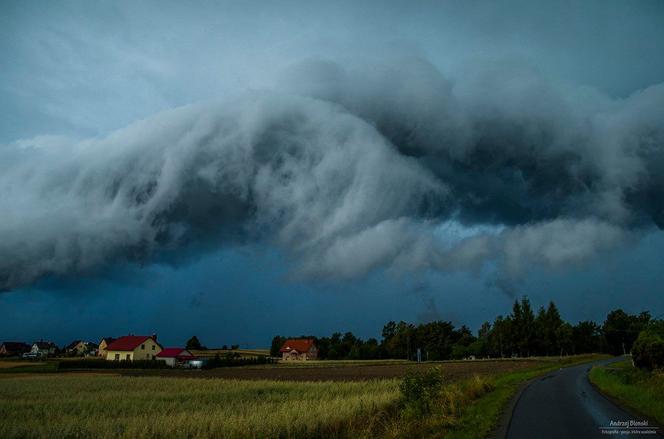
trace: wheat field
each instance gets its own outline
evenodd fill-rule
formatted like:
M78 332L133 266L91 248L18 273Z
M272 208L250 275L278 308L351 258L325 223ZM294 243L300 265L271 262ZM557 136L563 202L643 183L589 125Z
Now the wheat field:
M144 377L50 375L0 379L0 438L114 437L135 438L161 437L188 438L218 437L229 438L311 437L353 436L349 431L371 422L371 418L394 403L399 397L398 380L379 380L360 382L290 382Z

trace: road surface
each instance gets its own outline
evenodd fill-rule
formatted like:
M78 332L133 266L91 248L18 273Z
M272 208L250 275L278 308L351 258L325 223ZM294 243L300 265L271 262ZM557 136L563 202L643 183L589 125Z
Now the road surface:
M515 406L507 432L507 439L583 438L584 439L616 437L625 438L637 437L644 438L656 438L660 435L649 433L657 427L650 424L650 429L639 427L640 432L632 433L636 428L615 427L602 429L611 426L611 421L619 421L628 422L632 420L641 421L642 419L631 415L607 399L592 387L588 380L587 374L591 367L591 363L577 366L561 369L533 381L522 393ZM593 364L606 364L621 360L619 359L601 360Z

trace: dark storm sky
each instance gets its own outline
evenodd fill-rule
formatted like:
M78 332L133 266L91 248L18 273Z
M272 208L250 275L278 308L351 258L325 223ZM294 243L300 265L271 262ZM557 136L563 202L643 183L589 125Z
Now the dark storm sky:
M362 336L378 336L385 321L446 319L473 327L508 310L514 295L528 294L536 306L555 299L567 320L600 319L613 307L664 313L661 261L664 239L664 10L663 2L416 2L284 2L112 3L3 2L0 17L0 250L0 340L50 338L62 343L78 338L156 331L167 344L183 343L193 333L209 345L238 343L265 347L274 334L322 334L348 329Z

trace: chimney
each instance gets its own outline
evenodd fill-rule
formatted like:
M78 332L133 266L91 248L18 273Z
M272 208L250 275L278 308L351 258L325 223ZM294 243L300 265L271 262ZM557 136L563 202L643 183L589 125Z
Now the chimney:
M152 337L156 343L157 340L157 335L158 334L154 333L153 332Z

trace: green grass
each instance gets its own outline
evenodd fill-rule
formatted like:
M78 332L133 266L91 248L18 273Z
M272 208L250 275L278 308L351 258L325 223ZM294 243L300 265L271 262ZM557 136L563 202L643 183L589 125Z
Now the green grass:
M132 378L112 376L79 376L50 375L0 379L0 438L44 437L119 437L130 438L153 437L183 437L192 438L215 437L241 438L254 437L315 437L354 436L348 432L370 425L372 416L392 406L398 397L398 381L296 383L290 382L146 378Z
M623 405L654 420L660 424L664 424L664 371L647 372L633 367L630 360L626 360L603 367L594 367L590 373L590 381L606 394L616 399Z
M469 438L488 437L497 426L504 411L510 400L515 394L522 383L556 369L608 357L603 355L580 355L558 359L551 358L550 364L541 365L535 368L524 371L511 372L497 377L493 380L493 391L470 403L463 412L454 426L445 437L456 439Z
M445 383L435 401L434 408L426 416L416 417L409 416L408 408L403 406L395 412L391 413L392 419L387 419L382 422L382 430L373 430L369 436L391 438L458 438L471 439L488 437L497 426L508 403L515 394L521 384L531 379L562 367L583 363L607 357L602 355L582 355L562 358L540 358L541 362L533 363L533 368L520 371L503 373L495 376L477 376L457 382Z

